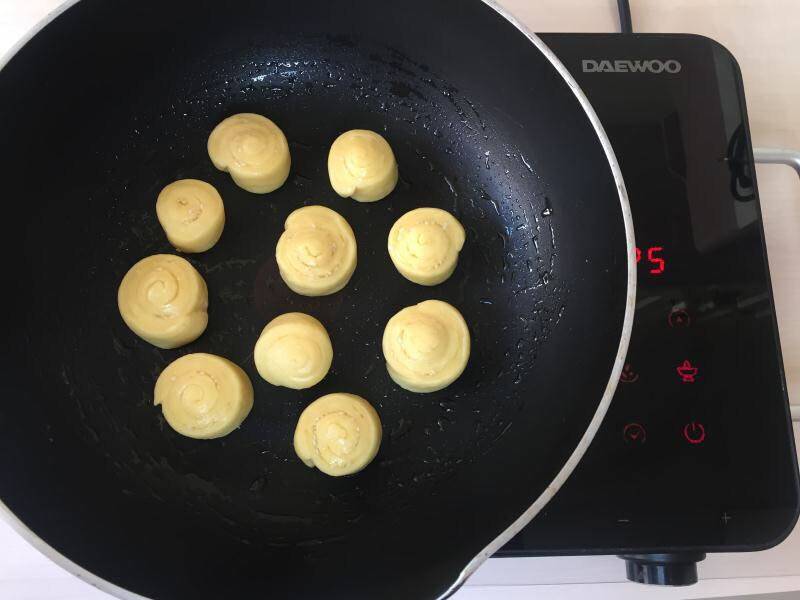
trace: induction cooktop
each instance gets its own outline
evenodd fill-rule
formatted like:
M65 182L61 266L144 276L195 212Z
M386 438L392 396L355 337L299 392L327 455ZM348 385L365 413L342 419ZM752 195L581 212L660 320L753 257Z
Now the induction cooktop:
M798 473L740 70L733 56L715 41L694 35L547 34L541 36L574 76L590 100L610 138L629 192L637 242L638 292L633 334L627 360L612 406L587 455L567 483L539 517L503 548L499 555L616 554L626 557L629 578L646 583L687 584L696 581L696 564L708 552L753 551L777 545L793 528L798 517Z

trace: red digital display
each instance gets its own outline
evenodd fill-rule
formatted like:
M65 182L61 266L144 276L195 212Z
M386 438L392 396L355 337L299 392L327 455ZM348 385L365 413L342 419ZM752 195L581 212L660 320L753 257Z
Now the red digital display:
M637 265L645 261L645 263L649 268L649 273L652 275L660 275L664 273L666 265L665 259L663 256L664 248L660 246L654 246L643 249L638 247L636 249L636 255Z

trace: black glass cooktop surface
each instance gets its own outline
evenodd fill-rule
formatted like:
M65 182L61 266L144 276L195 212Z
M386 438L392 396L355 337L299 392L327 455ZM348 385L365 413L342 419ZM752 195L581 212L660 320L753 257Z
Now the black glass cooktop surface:
M578 81L600 117L619 160L630 199L638 247L638 295L633 335L623 376L608 415L583 461L547 509L500 552L505 555L737 550L758 549L776 544L792 529L798 510L797 467L753 165L740 72L731 54L710 39L686 35L591 35L553 34L542 36Z

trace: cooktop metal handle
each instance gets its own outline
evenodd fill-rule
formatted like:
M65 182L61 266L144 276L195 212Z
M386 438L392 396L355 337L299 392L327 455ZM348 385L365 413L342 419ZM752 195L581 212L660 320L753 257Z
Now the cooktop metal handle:
M759 164L783 164L792 167L800 177L800 151L784 149L764 148L753 148L755 162Z
M800 177L800 151L784 149L764 148L754 148L753 152L756 164L783 164L792 167ZM791 405L791 415L793 421L800 421L800 405Z

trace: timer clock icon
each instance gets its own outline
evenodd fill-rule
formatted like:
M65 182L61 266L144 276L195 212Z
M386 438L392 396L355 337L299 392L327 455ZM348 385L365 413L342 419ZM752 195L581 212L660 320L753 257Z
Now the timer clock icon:
M688 312L682 308L675 308L668 314L668 323L671 328L682 328L689 327L691 323L691 319Z
M640 445L645 443L647 436L645 428L639 423L634 422L626 424L623 430L623 437L626 442L630 444Z

